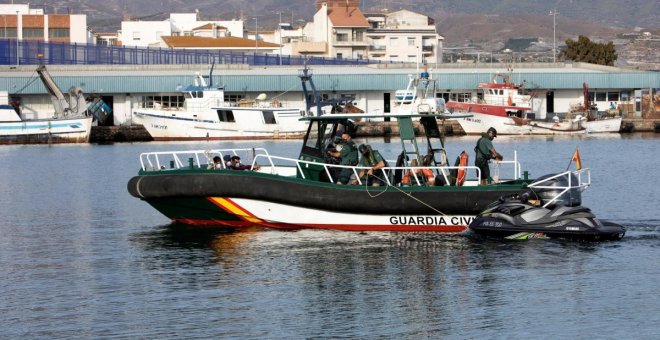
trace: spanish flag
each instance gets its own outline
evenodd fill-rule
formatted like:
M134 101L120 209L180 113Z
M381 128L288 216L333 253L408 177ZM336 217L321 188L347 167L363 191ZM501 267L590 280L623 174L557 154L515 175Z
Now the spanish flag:
M582 165L580 157L579 151L576 147L576 149L572 157L572 160L570 161L574 161L576 166L576 170L580 170L582 167Z

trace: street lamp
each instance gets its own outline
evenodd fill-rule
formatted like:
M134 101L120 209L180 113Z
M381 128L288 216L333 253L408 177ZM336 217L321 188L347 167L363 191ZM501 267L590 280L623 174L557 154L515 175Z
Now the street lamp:
M258 47L258 17L254 17L253 19L255 20L255 55L256 55Z
M19 11L16 11L17 16L16 21L16 27L17 25L16 32L16 50L17 62L17 66L21 65L20 64L19 49Z
M279 12L279 21L278 25L279 31L279 64L281 67L282 63L282 12Z
M553 17L553 63L556 63L556 15L560 13L558 13L556 8L555 7L553 11L550 11L550 15L554 16Z

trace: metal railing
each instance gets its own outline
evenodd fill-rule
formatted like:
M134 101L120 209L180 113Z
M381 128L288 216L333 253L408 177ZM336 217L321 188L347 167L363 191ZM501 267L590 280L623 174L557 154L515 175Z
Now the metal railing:
M190 169L208 169L209 165L213 165L213 157L218 156L222 161L223 168L225 155L244 157L246 159L252 159L252 166L256 164L254 161L257 155L264 154L269 157L267 150L262 148L247 148L245 149L218 149L179 151L152 152L140 154L141 169L144 171L160 171ZM185 163L181 160L183 159L188 161Z
M238 156L248 160L252 168L260 167L260 172L286 176L296 176L296 171L301 178L306 179L305 171L309 166L322 167L328 178L335 178L332 173L346 169L350 169L358 184L363 185L364 178L359 178L360 171L368 171L372 167L329 164L271 155L263 148L247 148L243 149L216 149L202 150L157 152L141 153L140 158L141 167L143 171L165 171L187 169L213 169L213 156L219 156L223 161L222 169L225 169L224 162L225 155ZM402 175L408 174L411 178L410 183L419 186L425 185L426 181L421 170L431 170L436 176L440 176L447 185L454 179L451 174L452 170L465 170L465 181L463 185L470 186L478 185L481 173L479 168L475 166L389 166L378 170L374 175L381 179L389 185L393 185L393 174L399 169ZM499 178L497 182L519 179L520 165L515 156L513 161L499 162L498 166L509 164L513 166L513 178ZM397 162L389 159L388 163L394 164Z
M262 54L251 52L235 52L219 50L158 48L68 43L31 40L0 39L0 65L22 65L53 64L57 65L78 64L86 65L105 64L149 65L166 64L238 64L261 65L334 65L362 65L379 63L392 63L388 61L362 59L341 59L325 57L296 56L273 54Z
M544 189L561 190L561 192L543 205L543 207L546 207L558 200L561 196L568 194L570 195L571 190L575 190L584 191L591 183L590 169L587 168L575 171L566 171L532 183L527 187L534 189ZM566 186L556 185L553 181L563 178L567 178L567 182Z

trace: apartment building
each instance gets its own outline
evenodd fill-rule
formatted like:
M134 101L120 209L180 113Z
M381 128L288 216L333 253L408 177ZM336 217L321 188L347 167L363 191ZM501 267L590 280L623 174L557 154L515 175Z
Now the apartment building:
M244 22L241 20L217 21L203 21L198 20L198 13L171 13L168 19L160 21L148 21L134 20L122 21L121 25L121 29L118 33L118 44L126 46L151 47L164 47L164 43L162 37L176 37L193 36L213 38L228 37L234 37L243 38L244 34Z
M302 41L292 43L292 53L341 58L363 59L367 57L368 45L366 34L369 24L359 7L360 0L317 0L316 5L316 11L312 22L306 24L303 30L303 37Z
M400 10L392 12L374 13L363 13L360 9L360 0L318 0L315 5L317 10L312 22L306 24L301 33L292 39L283 41L286 51L290 51L293 55L302 54L330 57L361 59L366 58L380 60L406 62L425 61L431 63L439 63L442 59L442 49L444 37L438 34L433 18L408 10Z
M439 63L442 59L442 49L444 38L438 34L433 18L408 10L399 10L394 12L374 13L365 14L369 27L366 32L369 49L368 54L369 59L408 62L424 61L430 63Z
M85 14L45 14L43 9L36 9L30 8L29 4L0 4L0 23L2 23L2 29L0 32L0 37L4 39L33 40L37 40L49 42L84 43L88 43L92 42L92 37L87 28L87 19Z

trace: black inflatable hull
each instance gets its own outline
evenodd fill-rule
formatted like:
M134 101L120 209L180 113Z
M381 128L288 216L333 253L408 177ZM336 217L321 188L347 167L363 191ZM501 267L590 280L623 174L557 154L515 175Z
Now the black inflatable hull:
M370 188L366 190L364 186L339 185L244 171L218 171L214 173L169 174L138 176L132 178L128 184L128 192L135 197L148 201L167 198L220 197L244 198L313 209L345 213L379 214L384 215L422 215L435 214L439 211L445 214L475 215L484 209L488 204L502 195L512 194L521 190L521 184L486 187L435 187L431 188L417 187L403 189L407 194L393 188Z
M512 239L551 238L559 238L575 240L594 241L605 241L620 240L625 234L625 228L615 223L607 221L601 221L599 226L590 226L583 223L578 220L564 220L560 223L556 223L541 225L513 225L503 219L490 216L479 216L469 225L469 229L476 234L495 238Z

